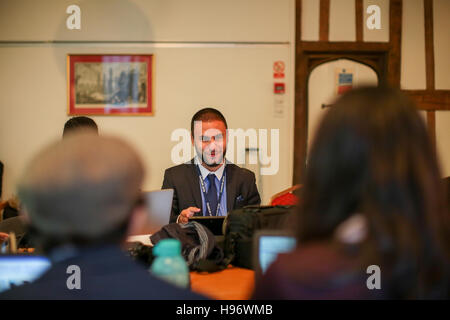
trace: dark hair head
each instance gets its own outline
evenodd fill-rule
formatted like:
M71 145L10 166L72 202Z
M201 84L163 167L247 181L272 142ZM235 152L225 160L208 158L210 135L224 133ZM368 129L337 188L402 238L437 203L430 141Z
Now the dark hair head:
M70 119L65 123L63 133L63 137L64 137L69 133L71 133L77 131L81 129L91 129L97 133L98 135L98 129L97 125L94 120L88 117L82 116L78 116Z
M373 253L368 259L382 264L394 274L398 268L411 267L416 271L422 269L424 277L429 276L430 265L441 266L448 241L448 212L444 201L436 157L423 121L409 98L398 90L387 88L359 88L351 91L339 99L322 119L310 152L304 188L302 209L299 218L299 238L302 242L332 239L339 225L356 213L361 213L367 222L368 234L366 241ZM412 281L403 285L410 286L418 296L423 284Z
M194 125L195 121L212 121L216 120L221 121L224 123L226 129L227 127L227 123L224 116L223 116L221 112L216 109L212 108L204 108L195 113L191 121L191 135L194 136Z

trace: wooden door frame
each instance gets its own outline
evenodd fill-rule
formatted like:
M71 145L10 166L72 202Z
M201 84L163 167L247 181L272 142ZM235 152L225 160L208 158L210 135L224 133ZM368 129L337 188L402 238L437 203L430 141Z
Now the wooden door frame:
M306 166L308 131L308 81L312 70L321 64L339 59L349 59L371 67L377 74L380 84L387 83L395 87L400 87L400 66L401 34L402 0L390 0L390 41L385 43L379 42L363 42L362 35L362 22L358 20L363 18L361 0L356 0L356 11L357 41L353 42L328 42L329 0L321 0L320 4L319 41L315 42L301 41L301 0L296 0L296 30L295 87L294 165L293 184L303 183Z
M348 48L342 48L340 43L333 47L333 52L324 52L320 46L315 47L315 43L311 47L305 46L300 57L301 67L297 69L296 81L302 84L300 90L296 90L295 99L296 108L295 109L295 117L296 121L295 126L294 141L298 142L294 146L294 184L302 181L306 163L306 155L308 136L308 92L310 75L313 70L322 64L340 59L346 59L363 64L374 70L378 77L379 84L387 83L387 69L389 52L385 45L381 45L376 48L371 48L370 52L363 50L350 50ZM302 124L298 123L298 119L302 119ZM301 162L304 166L300 167Z

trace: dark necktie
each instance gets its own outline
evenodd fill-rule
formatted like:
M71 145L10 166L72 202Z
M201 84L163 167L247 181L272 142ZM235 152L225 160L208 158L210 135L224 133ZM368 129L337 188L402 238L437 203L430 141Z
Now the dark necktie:
M217 190L215 182L215 174L209 174L208 176L209 184L209 188L206 197L208 202L209 202L211 210L211 214L215 217L218 203L217 194Z

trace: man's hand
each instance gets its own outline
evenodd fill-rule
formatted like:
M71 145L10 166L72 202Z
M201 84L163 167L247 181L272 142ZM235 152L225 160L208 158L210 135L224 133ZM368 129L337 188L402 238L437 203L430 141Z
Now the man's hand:
M189 207L189 208L182 210L177 220L177 222L183 224L188 223L190 217L191 217L196 213L201 211L202 210L196 207Z

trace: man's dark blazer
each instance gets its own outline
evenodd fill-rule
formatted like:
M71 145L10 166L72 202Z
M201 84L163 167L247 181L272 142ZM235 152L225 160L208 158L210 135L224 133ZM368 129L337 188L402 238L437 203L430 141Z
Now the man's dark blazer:
M81 254L54 264L44 275L34 282L17 287L0 294L0 300L10 299L19 300L25 299L30 300L41 299L45 300L92 299L105 299L109 300L122 299L137 299L142 300L146 299L169 300L196 300L205 298L188 290L175 287L153 276L142 266L136 263L116 246L103 246L105 247L84 249ZM67 285L67 280L73 273L66 273L69 265L76 265L80 267L81 275L80 279L81 289L68 290Z
M203 216L203 211L201 193L199 182L198 171L194 162L194 158L189 162L166 169L163 182L162 189L174 188L174 194L170 222L175 222L181 211L189 207L196 207L202 210L194 215L197 216ZM247 205L259 205L261 201L260 196L258 192L254 173L247 169L238 167L237 165L231 163L227 163L225 168L226 172L226 184L227 206L227 211L240 208Z

